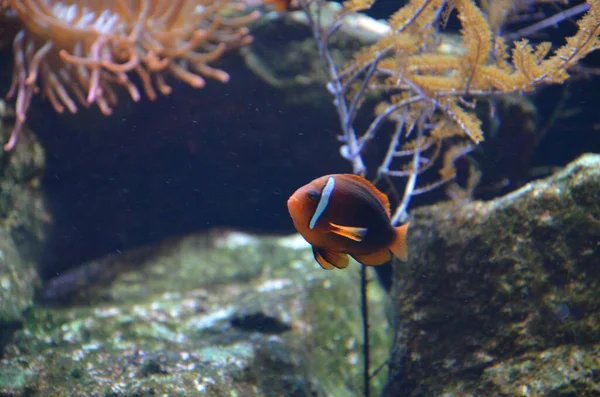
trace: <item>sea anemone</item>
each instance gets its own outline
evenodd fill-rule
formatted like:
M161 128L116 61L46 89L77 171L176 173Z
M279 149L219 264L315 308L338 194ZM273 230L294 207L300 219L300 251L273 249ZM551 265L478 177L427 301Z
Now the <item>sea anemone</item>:
M16 96L16 122L9 141L4 146L5 150L11 150L15 145L33 95L40 90L58 113L63 112L65 108L74 113L80 104L87 107L94 102L103 114L109 115L117 102L116 86L124 87L134 101L138 101L141 96L138 85L149 99L155 99L158 92L166 96L171 90L164 77L170 74L194 87L204 87L205 77L227 83L229 76L225 71L209 66L228 49L246 44L251 40L246 25L258 17L257 12L243 12L243 2L235 0L7 0L23 27L13 39L14 64L12 82L8 97Z

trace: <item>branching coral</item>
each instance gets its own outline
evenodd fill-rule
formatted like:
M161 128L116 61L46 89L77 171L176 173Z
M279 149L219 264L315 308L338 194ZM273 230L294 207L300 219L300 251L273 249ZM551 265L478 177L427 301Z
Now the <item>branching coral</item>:
M407 181L403 195L396 194L398 201L394 223L404 217L411 196L427 191L454 178L456 173L454 161L484 139L480 118L474 111L479 99L529 92L542 85L563 83L569 76L568 71L589 53L600 48L600 2L592 0L566 11L571 15L587 11L577 22L577 32L560 45L544 42L534 45L525 39L513 41L504 39L501 29L510 19L534 3L550 3L550 0L520 0L482 1L482 9L472 0L410 0L388 19L389 31L375 43L358 52L351 63L340 70L333 62L328 46L329 39L352 13L369 8L374 0L349 0L344 3L344 10L332 26L322 26L320 16L324 2L320 0L306 0L301 2L307 14L322 57L332 79L328 87L334 98L342 129L340 139L344 144L342 154L353 163L354 173L365 174L367 170L362 160L363 149L377 135L382 133L382 126L390 123L393 128L387 153L378 170L377 179L386 179L394 193L396 188L390 177L404 177ZM352 125L369 92L387 98L375 108L375 118L364 132L358 133ZM460 26L460 50L449 53L440 50L441 32L449 19L456 16ZM433 184L417 186L417 176L438 165L439 176ZM548 26L544 21L536 30Z
M242 13L244 3L233 0L8 0L23 27L17 34L13 42L14 60L13 80L8 96L17 98L16 107L17 119L10 140L5 146L6 151L14 147L33 95L41 90L57 112L76 112L79 105L88 106L95 102L103 114L110 114L117 101L116 86L124 87L135 102L141 98L140 90L130 78L136 74L148 99L155 99L158 93L166 95L172 90L165 80L165 75L170 74L194 87L203 87L207 78L225 82L230 78L227 73L210 65L228 49L248 43L251 39L245 26L258 16L256 12Z

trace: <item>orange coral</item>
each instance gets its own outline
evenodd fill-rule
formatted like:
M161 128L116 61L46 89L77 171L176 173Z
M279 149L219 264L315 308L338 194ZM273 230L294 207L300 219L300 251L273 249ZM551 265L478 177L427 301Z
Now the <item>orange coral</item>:
M66 109L76 113L79 104L87 106L95 102L103 114L110 114L117 101L116 86L123 86L135 102L140 99L140 90L130 79L130 72L137 74L145 95L150 99L156 99L156 91L166 96L172 90L165 81L165 75L170 74L194 87L204 87L206 77L226 83L230 77L227 73L208 65L230 48L246 44L251 40L246 25L258 16L256 12L242 14L243 2L235 0L8 0L23 26L13 41L14 60L13 81L8 96L17 96L16 108L17 118L10 140L3 147L9 151L15 145L32 97L38 90L37 84L58 113Z

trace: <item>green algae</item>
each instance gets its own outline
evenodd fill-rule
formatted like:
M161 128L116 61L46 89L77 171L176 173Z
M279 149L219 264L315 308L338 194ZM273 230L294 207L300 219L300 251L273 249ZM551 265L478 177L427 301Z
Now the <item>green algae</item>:
M409 245L422 254L411 257L406 265L398 267L394 284L394 305L397 325L392 375L386 395L392 396L402 389L407 396L420 394L458 396L485 395L510 396L533 395L571 395L582 395L599 387L598 360L588 359L583 371L567 371L573 360L566 352L577 351L592 358L600 336L600 270L598 266L600 226L600 206L596 198L600 196L600 156L587 155L581 158L556 175L528 185L509 195L489 202L476 202L460 207L450 204L442 204L416 211L409 235ZM585 382L577 381L578 373L588 374Z
M26 379L32 375L31 373L25 370L18 366L8 366L3 368L2 372L0 372L0 388L9 389L19 389L23 388L26 384Z
M597 394L599 390L600 370L600 343L588 346L565 345L539 352L528 353L499 364L491 366L484 371L481 391L485 390L487 385L498 386L504 395L543 396L557 397L562 396L584 396Z
M2 390L8 393L37 395L142 396L151 395L256 396L360 395L362 378L361 323L358 296L358 264L344 271L324 271L314 261L311 250L297 238L254 237L239 232L191 236L91 263L102 263L110 277L100 278L98 282L65 279L73 283L61 300L71 302L69 306L36 307L27 313L24 328L16 332L0 363L0 372L10 367L20 381L7 384ZM372 359L377 365L387 358L391 333L385 317L386 296L375 283L371 285ZM374 381L373 391L379 390L386 376L383 371Z

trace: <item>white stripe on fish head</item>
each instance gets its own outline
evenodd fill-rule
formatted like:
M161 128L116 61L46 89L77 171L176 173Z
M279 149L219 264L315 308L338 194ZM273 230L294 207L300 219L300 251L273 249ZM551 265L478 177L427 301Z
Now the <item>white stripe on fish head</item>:
M311 230L315 227L317 222L323 213L326 209L330 199L332 193L335 186L335 181L334 177L329 177L329 178L322 192L319 202L315 211L310 221L309 226Z

